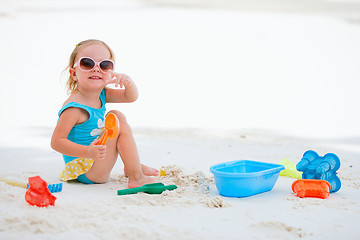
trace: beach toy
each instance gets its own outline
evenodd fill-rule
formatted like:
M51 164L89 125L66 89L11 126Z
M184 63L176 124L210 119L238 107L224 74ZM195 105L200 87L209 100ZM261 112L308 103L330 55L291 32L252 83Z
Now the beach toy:
M318 155L315 151L309 150L304 153L303 157L300 162L296 166L297 170L302 172L302 179L312 179L325 180L329 182L331 186L330 193L338 191L341 187L341 182L336 172L340 167L340 159L333 153L328 153L322 157Z
M160 194L164 191L166 190L170 191L178 188L177 187L176 185L168 185L166 186L162 183L153 183L151 184L146 184L141 187L125 189L117 191L117 195L122 195L133 194L137 193L142 192L150 194Z
M330 183L324 180L310 179L301 179L294 181L292 185L292 190L297 196L301 198L308 197L320 198L324 199L328 197L331 186Z
M105 145L107 141L109 138L112 139L116 136L119 130L119 121L115 114L111 113L108 113L105 119L105 129L97 145Z
M56 197L51 194L47 186L47 183L42 179L38 176L34 176L36 177L29 177L29 188L26 192L25 195L25 199L30 205L34 205L40 207L46 207L50 205L54 207L55 203Z
M230 197L246 197L261 193L272 190L277 180L281 170L285 168L283 165L254 161L246 160L242 160L238 161L234 161L211 165L210 170L214 175L215 183L220 195Z
M166 176L166 171L164 170L160 170L160 176Z
M27 189L29 188L29 184L17 181L4 178L0 178L0 181L5 182L10 185L11 185L24 188ZM61 192L62 191L63 183L59 183L57 184L50 184L49 183L48 188L51 193L57 192Z
M300 179L302 178L302 173L296 170L296 164L285 158L278 163L286 168L280 172L280 176L286 176L291 178Z

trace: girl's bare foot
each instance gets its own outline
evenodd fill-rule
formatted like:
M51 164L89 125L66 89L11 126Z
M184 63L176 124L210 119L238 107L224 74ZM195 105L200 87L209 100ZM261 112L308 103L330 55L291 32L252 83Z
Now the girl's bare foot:
M159 170L145 165L143 164L141 164L141 168L144 175L147 176L158 176L160 172ZM125 169L124 168L124 173L126 177L127 175L127 173Z
M128 187L131 188L140 187L144 185L145 184L147 184L159 182L159 181L149 176L143 176L137 179L131 178L129 178Z
M158 176L160 172L158 169L154 168L141 164L142 171L145 176Z

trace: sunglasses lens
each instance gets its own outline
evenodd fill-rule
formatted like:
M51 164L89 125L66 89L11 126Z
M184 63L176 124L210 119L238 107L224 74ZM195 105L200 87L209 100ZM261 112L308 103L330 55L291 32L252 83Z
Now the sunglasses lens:
M82 58L80 61L80 65L81 69L86 70L91 70L95 65L95 63L92 59L88 58Z
M114 66L113 62L112 62L108 60L103 60L105 61L100 62L100 67L102 71L107 72L111 70L113 70Z

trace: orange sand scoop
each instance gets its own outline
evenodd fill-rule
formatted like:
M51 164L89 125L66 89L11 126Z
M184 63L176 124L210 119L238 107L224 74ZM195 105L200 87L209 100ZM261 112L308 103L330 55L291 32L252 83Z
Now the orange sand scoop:
M309 197L321 198L324 199L328 197L330 192L331 186L329 182L325 180L309 179L300 179L293 182L292 187L293 192L300 198Z
M111 139L115 138L119 130L119 121L115 114L111 113L108 113L105 119L105 130L102 135L97 145L105 145L107 140L110 138Z

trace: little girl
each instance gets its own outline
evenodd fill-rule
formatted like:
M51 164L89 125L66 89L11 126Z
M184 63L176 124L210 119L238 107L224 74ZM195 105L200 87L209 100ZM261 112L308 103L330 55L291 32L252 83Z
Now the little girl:
M59 119L51 140L51 147L62 154L65 162L65 168L61 175L61 180L65 181L75 179L85 184L106 183L119 154L124 164L124 172L129 178L128 187L132 188L156 181L151 177L159 174L158 170L141 164L131 129L122 113L118 111L110 111L118 117L120 125L118 135L113 139L108 139L105 145L96 145L99 136L104 125L105 103L126 103L135 101L138 96L137 87L129 76L114 72L114 54L107 44L101 41L90 39L79 43L71 54L68 67L70 74L67 85L70 96L64 103L62 108L59 112ZM111 83L121 87L115 89L105 87Z

